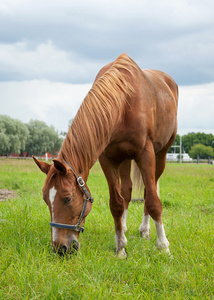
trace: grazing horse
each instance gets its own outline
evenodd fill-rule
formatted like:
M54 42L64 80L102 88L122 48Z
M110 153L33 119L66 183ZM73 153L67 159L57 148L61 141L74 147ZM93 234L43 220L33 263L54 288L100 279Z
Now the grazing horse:
M73 249L79 249L78 238L83 226L86 217L91 210L93 199L86 184L90 169L98 158L108 183L110 196L110 209L114 219L116 238L116 255L126 256L125 247L127 240L125 236L127 211L131 197L132 183L130 178L131 160L135 161L142 177L145 188L144 195L145 201L143 219L139 229L141 236L148 239L150 228L150 216L155 222L157 234L157 248L164 248L169 252L169 243L166 237L162 220L162 205L156 189L158 179L164 171L167 153L175 138L177 129L177 115L178 87L171 77L161 71L151 70L141 70L135 62L124 53L113 62L103 67L99 72L92 86L81 105L63 143L57 159L50 165L34 158L35 162L43 172L47 174L46 180L43 189L43 197L49 208L51 216L52 236L52 249L60 254L68 253Z

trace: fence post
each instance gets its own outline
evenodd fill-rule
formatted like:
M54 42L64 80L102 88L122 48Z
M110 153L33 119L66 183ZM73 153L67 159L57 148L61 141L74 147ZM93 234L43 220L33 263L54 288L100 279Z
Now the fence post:
M180 136L180 163L182 163L182 136Z
M197 158L197 164L199 164L200 157L198 153Z

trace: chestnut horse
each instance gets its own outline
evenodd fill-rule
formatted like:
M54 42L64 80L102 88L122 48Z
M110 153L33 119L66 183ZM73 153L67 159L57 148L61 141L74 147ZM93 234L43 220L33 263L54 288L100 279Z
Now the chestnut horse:
M145 201L143 219L139 229L141 236L148 239L150 228L150 215L155 222L157 234L157 248L164 248L169 252L169 243L166 237L162 220L162 205L156 190L157 182L165 167L166 155L175 138L177 129L177 115L178 87L171 77L161 71L151 70L141 70L135 62L124 53L113 62L103 67L98 74L92 86L81 105L64 141L58 156L53 165L34 159L39 168L47 175L43 191L43 197L49 208L51 216L52 236L52 249L60 254L68 253L73 249L79 249L78 238L83 226L86 217L91 210L93 199L86 184L90 169L99 158L100 163L108 183L110 195L110 209L114 219L116 236L116 255L126 256L125 247L127 240L125 236L127 211L131 197L132 183L130 178L131 160L134 160L141 174L145 188L144 195Z

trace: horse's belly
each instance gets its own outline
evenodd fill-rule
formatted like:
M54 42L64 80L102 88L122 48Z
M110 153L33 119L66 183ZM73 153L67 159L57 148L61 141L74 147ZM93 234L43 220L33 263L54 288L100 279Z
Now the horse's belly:
M129 142L122 142L118 143L112 143L108 145L104 151L104 154L108 157L115 160L120 161L118 162L123 161L127 159L133 159L136 155L136 151L137 153L136 147Z

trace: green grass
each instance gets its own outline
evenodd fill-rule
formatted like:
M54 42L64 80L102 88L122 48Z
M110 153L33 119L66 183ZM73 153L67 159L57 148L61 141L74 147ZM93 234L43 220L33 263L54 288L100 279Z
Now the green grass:
M52 252L50 239L49 212L48 208L42 199L42 192L45 176L32 161L0 160L0 188L15 190L17 194L16 198L0 203L0 219L7 220L0 223L0 299L213 299L214 295L214 259L213 255L214 251L214 165L168 164L164 174L160 181L160 192L163 205L163 217L166 234L170 244L170 250L173 257L160 252L156 249L156 235L154 223L151 221L151 241L141 240L138 230L143 215L143 203L130 203L127 223L128 227L127 235L128 243L126 249L129 257L125 260L116 258L115 253L114 228L113 221L108 205L108 190L106 181L98 163L91 171L88 182L90 189L95 200L92 211L87 218L84 232L79 239L81 246L77 255L61 258Z

